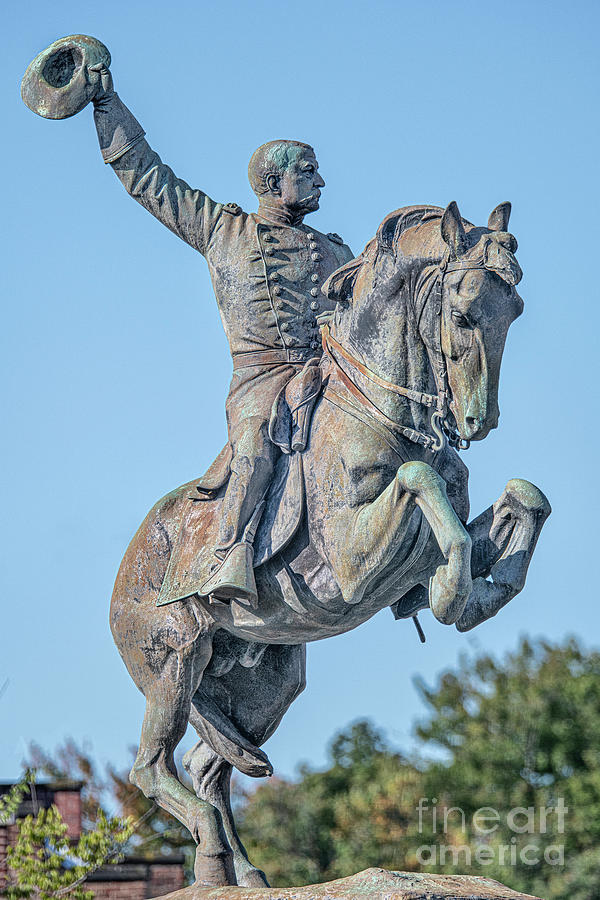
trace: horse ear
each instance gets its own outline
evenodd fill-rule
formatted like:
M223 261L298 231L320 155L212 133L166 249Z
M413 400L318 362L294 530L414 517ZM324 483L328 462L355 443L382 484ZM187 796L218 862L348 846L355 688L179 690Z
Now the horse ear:
M450 248L454 256L458 257L466 251L467 247L467 242L466 233L462 222L462 218L456 202L452 201L445 210L441 222L441 234L444 241Z
M396 211L387 216L380 225L377 234L377 244L380 249L386 252L393 251L394 245L394 239L399 220L403 213Z
M362 255L347 263L332 273L322 286L322 293L330 300L336 302L348 302L351 297L355 282L364 260Z
M511 211L511 203L507 201L498 205L491 213L488 220L488 228L493 231L507 232Z

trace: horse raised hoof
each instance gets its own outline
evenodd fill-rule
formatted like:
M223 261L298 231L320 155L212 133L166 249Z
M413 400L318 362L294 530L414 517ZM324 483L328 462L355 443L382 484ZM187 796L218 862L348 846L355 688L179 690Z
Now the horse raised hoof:
M551 513L551 507L547 498L542 491L529 481L518 478L508 480L505 490L500 498L494 505L494 519L490 533L490 538L494 543L502 544L506 531L513 529L516 520L520 523L521 527L527 527L532 531L541 526Z
M444 624L450 625L455 623L463 613L468 602L472 587L470 567L471 543L469 539L462 545L456 546L452 549L449 559L448 564L439 566L429 582L429 599L430 607L435 617Z
M498 613L509 601L515 594L515 590L509 585L494 582L478 576L473 582L473 589L465 609L456 622L456 627L459 632L463 633L472 629Z
M531 557L542 527L551 510L549 502L543 493L533 484L522 479L510 479L501 497L493 506L493 520L489 534L490 540L501 554L489 568L489 578L479 577L474 580L472 592L464 611L455 624L460 632L468 631L494 616L523 589Z

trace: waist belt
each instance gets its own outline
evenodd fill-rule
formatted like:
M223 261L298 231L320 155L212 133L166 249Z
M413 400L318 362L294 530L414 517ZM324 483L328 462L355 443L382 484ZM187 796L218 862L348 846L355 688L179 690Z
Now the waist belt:
M295 363L303 363L314 357L321 355L319 349L315 350L308 347L299 347L286 350L277 350L279 349L242 352L233 354L233 366L234 372L244 367L257 366L267 366L276 364Z

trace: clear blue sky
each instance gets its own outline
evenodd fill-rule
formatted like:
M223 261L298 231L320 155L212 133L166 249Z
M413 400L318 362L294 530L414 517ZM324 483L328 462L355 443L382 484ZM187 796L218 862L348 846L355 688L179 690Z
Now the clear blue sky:
M76 32L93 34L110 46L116 88L146 128L150 142L179 174L217 199L255 208L245 169L254 147L275 137L294 137L314 144L326 182L321 210L309 220L322 231L338 231L358 253L390 210L412 203L446 204L455 198L465 216L481 225L498 201L513 201L511 229L518 238L525 312L511 330L503 364L500 429L467 453L475 513L497 498L509 476L527 477L545 489L555 509L537 549L525 591L495 619L465 637L422 614L428 642L421 647L411 623L395 623L387 610L354 633L309 647L308 686L267 747L278 773L291 773L299 759L321 764L330 735L356 717L371 716L398 746L410 747L412 724L421 711L411 680L417 672L431 679L464 651L505 652L523 632L558 640L573 632L589 646L598 644L597 405L598 363L598 4L591 2L432 2L329 0L321 3L227 2L33 2L5 6L2 89L3 393L2 641L0 680L11 679L0 701L0 779L16 776L27 740L53 746L66 735L89 739L100 759L124 764L139 732L144 705L112 644L106 617L114 576L129 539L153 503L168 490L202 473L225 440L224 404L231 367L204 260L130 200L99 155L90 107L72 119L53 123L34 116L20 101L19 80L32 57L57 37Z

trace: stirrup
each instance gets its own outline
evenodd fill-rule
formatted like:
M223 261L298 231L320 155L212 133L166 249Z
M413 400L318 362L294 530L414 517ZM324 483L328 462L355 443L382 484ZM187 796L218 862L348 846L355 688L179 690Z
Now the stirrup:
M198 592L199 596L209 596L209 602L219 601L228 603L234 601L242 605L255 609L258 604L258 596L254 574L253 563L254 554L252 545L246 541L242 541L231 548L223 561L216 570Z

